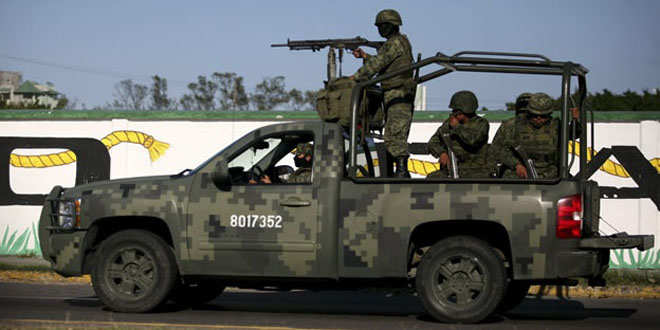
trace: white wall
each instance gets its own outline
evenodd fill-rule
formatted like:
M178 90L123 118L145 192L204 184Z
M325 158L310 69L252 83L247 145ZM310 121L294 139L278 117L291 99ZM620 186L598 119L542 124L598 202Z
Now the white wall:
M115 131L137 131L153 136L156 140L168 143L169 147L160 158L152 163L146 148L138 144L120 143L110 149L112 179L139 176L177 173L186 168L193 168L235 140L254 129L275 122L179 121L143 121L110 120L106 121L0 121L0 136L23 137L87 137L100 139ZM603 200L601 216L619 231L626 231L631 234L654 234L660 238L660 214L651 200ZM596 148L614 145L637 145L648 159L660 157L660 121L645 121L640 123L596 123ZM53 184L70 184L75 171L75 164L48 168L22 168L10 167L10 186L16 192L47 193ZM8 241L13 233L16 237L36 226L40 211L40 206L0 206L0 244ZM440 123L415 123L411 129L409 142L427 142ZM621 178L599 171L592 177L602 185L624 187L635 187L634 182L628 178ZM21 253L36 253L33 236L29 235ZM660 251L653 249L654 256L646 261L656 268L660 268ZM16 154L50 153L54 150L23 150L15 150ZM491 142L500 123L492 123L489 134ZM614 233L613 229L601 223L602 232L609 234ZM626 254L624 267L636 267ZM35 191L35 187L40 187L44 191ZM418 159L432 160L429 156ZM632 258L637 258L639 253L635 252ZM576 159L574 169L580 162Z

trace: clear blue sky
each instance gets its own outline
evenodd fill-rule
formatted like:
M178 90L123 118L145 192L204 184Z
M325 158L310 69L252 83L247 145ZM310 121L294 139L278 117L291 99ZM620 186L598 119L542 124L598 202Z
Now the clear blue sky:
M245 78L246 89L250 90L264 77L285 76L287 88L316 89L321 87L325 72L326 53L293 52L283 48L271 48L269 44L285 42L287 38L296 39L345 38L359 35L374 40L380 40L373 21L379 9L396 8L403 18L402 32L409 36L415 53L431 56L437 52L452 54L462 50L483 50L539 53L560 61L574 61L589 68L588 87L593 92L606 88L618 93L630 89L637 91L660 87L660 0L615 1L596 0L582 1L525 1L521 0L463 1L240 1L26 1L1 0L0 6L0 70L22 71L24 80L49 81L71 99L77 99L90 107L112 101L114 83L128 78L148 85L150 75L157 74L169 79L170 95L178 98L198 75L209 75L214 72L235 72ZM475 90L481 105L500 109L522 91L544 91L556 97L560 93L559 78L551 77L454 73L428 84L430 108L446 109L451 93L464 89ZM351 56L345 56L344 73L353 73L360 63ZM54 65L43 65L10 57L33 60Z

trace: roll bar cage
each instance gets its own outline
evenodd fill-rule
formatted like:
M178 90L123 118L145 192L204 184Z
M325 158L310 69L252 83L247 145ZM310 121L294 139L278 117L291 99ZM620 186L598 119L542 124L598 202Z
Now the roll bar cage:
M590 71L579 64L570 62L552 61L548 57L537 54L501 52L474 51L462 51L450 56L439 52L434 56L419 60L407 67L387 74L377 76L373 79L357 83L352 91L351 102L352 119L350 129L350 143L349 176L356 178L358 169L356 148L357 142L358 107L361 101L363 89L403 73L416 70L415 81L419 84L445 75L456 71L475 72L527 74L554 75L562 76L562 97L560 145L560 161L559 174L561 178L569 177L568 148L569 112L569 105L571 77L576 76L578 80L579 102L576 106L580 109L581 141L587 141L587 119L583 104L587 94L586 81L586 74ZM438 70L419 76L419 69L435 64L442 66ZM580 157L580 171L586 170L587 157ZM580 143L580 155L587 155L587 143ZM593 111L591 115L592 135L591 142L593 151L594 149Z

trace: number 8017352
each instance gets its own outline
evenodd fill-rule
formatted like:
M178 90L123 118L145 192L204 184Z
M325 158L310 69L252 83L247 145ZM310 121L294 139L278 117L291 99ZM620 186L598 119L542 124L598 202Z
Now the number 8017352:
M278 215L254 215L250 214L244 215L240 215L232 214L230 217L230 227L243 228L282 228L282 216Z

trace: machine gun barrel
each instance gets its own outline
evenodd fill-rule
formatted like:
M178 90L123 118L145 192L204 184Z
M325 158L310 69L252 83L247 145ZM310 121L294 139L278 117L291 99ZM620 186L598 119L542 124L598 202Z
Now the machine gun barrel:
M353 50L361 46L369 47L378 49L385 43L381 41L371 41L358 36L354 38L336 39L301 40L293 40L287 39L287 44L271 44L271 47L289 47L290 50L307 50L318 51L326 47L330 47Z

